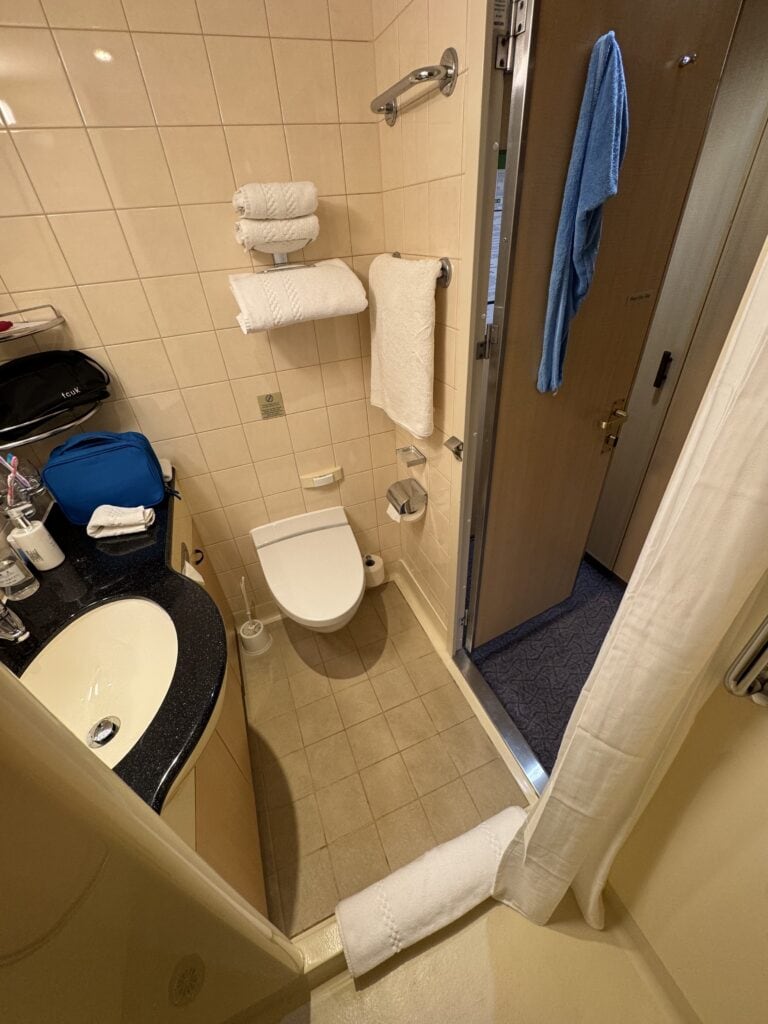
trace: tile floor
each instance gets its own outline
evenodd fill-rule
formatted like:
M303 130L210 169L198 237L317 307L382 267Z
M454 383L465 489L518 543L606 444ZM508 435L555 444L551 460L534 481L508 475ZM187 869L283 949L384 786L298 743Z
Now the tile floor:
M367 594L350 626L334 634L313 634L287 619L271 627L275 642L268 654L244 658L245 692L270 918L290 936L333 914L335 903L509 805L526 801L396 586L390 583Z

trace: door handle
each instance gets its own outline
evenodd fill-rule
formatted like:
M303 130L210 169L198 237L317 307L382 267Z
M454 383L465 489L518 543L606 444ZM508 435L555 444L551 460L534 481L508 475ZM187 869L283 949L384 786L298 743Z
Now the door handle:
M726 689L732 694L740 697L749 696L756 703L764 707L768 705L768 619L765 619L727 671L724 681Z
M671 351L665 350L662 355L660 361L654 380L653 385L653 389L660 389L664 384L667 378L669 372L670 366L673 361L673 356Z
M599 426L601 430L608 430L619 429L627 419L628 415L624 409L616 408L609 415L606 419L599 422Z

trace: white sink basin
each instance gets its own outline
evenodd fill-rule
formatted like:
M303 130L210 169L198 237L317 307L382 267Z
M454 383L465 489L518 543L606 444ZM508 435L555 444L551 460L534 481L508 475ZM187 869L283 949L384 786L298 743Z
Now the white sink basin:
M168 691L177 664L178 642L174 624L165 610L150 600L130 597L97 607L78 618L52 639L34 659L20 677L23 684L109 767L114 767L139 740L156 714ZM103 720L111 720L97 729L89 742L89 732ZM100 746L92 744L97 739L107 740Z

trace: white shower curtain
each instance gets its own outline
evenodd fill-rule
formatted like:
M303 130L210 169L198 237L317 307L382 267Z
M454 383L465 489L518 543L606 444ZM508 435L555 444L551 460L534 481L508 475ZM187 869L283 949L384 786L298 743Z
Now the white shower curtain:
M538 923L546 922L570 885L588 922L597 928L603 925L602 891L613 859L657 787L714 683L703 670L768 566L768 243L764 248L617 615L572 716L548 788L501 859L494 895Z

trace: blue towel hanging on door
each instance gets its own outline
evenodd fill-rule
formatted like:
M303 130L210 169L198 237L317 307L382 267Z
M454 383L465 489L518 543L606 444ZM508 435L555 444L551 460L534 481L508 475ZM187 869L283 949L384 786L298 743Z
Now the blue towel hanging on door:
M594 273L602 226L602 206L605 200L617 193L619 172L625 153L628 131L627 94L621 52L614 33L610 31L597 40L592 51L564 192L552 263L541 360L537 384L539 392L556 391L562 384L563 366L571 322L589 289Z

